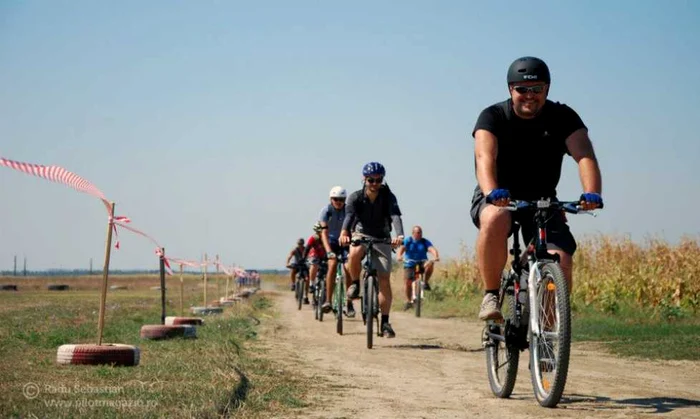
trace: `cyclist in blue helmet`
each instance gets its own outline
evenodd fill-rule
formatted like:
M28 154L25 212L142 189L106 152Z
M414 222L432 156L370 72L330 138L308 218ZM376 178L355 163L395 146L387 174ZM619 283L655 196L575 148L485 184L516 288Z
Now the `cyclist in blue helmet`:
M534 229L532 217L499 210L499 207L508 205L510 199L537 200L544 198L556 199L556 188L559 183L564 154L571 155L578 165L583 192L580 198L581 206L587 210L602 207L602 179L596 156L586 127L577 113L565 104L548 100L551 80L549 68L542 59L534 57L521 57L513 62L507 72L507 82L510 99L488 107L481 112L472 133L475 140L475 160L477 184L472 200L471 217L479 232L477 242L477 264L486 289L479 314L481 320L502 319L497 303L500 276L507 259L507 239L510 234L512 221L516 220L521 224L524 243L530 243ZM560 214L548 224L547 235L550 253L559 255L561 266L571 290L572 256L576 249L576 243L564 216Z
M381 313L381 324L380 329L382 336L390 338L395 337L395 333L389 321L389 315L392 302L392 293L390 284L391 262L391 247L399 246L403 241L404 235L401 214L396 197L384 182L386 171L383 165L378 162L371 162L364 165L362 170L363 180L363 187L350 195L346 203L346 211L341 231L340 240L341 245L347 246L352 238L367 237L382 239L391 238L391 230L392 224L397 236L392 240L392 244L375 244L375 248L373 264L377 271L379 286L379 301ZM348 290L348 299L355 299L359 297L359 283L362 261L366 252L365 246L351 246L348 258L347 268L352 279L352 283Z

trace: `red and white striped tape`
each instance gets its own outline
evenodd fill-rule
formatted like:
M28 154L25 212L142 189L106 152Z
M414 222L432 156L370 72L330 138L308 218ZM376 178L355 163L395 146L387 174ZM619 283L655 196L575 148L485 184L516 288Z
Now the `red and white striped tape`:
M59 166L47 166L16 161L0 157L0 165L20 171L24 173L37 176L44 179L67 185L77 190L91 195L101 199L109 212L110 208L110 204L103 193L93 184L81 177Z
M111 212L111 205L104 194L94 185L85 179L59 166L47 166L16 161L0 157L0 166L4 166L21 172L39 177L51 181L63 184L73 188L78 191L91 195L100 199L104 204L108 214ZM235 274L239 276L247 276L247 272L239 267L233 267L229 268L221 265L218 259L209 261L202 263L179 259L166 257L162 252L162 247L154 238L139 230L125 224L131 222L130 218L123 216L114 216L108 220L112 226L117 237L115 244L116 249L120 248L118 237L117 226L123 228L146 238L156 245L156 253L159 257L163 257L168 273L172 276L172 272L169 261L192 267L202 267L206 265L213 265L221 268L228 275Z
M182 259L180 258L169 257L166 259L168 259L173 263L191 267L200 268L202 267L202 264L199 262Z
M82 177L59 166L47 166L11 160L6 158L0 157L0 165L28 174L33 175L51 181L63 184L73 188L81 192L91 195L100 199L104 205L109 215L111 211L111 205L104 194L94 185ZM110 224L115 225L114 221L119 221L125 223L131 222L129 218L124 216L116 216L109 219ZM119 242L117 238L114 246L119 249ZM116 231L116 227L114 227L115 234L119 237Z

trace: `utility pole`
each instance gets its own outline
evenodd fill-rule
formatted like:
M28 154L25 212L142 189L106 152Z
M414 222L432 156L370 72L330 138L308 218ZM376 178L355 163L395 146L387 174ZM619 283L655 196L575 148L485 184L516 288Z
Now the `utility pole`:
M24 258L24 263L23 274L26 278L27 274L27 260L25 255Z
M14 263L13 276L17 276L17 255L14 255Z
M94 259L90 258L90 262L89 275L92 275L93 273L93 260Z

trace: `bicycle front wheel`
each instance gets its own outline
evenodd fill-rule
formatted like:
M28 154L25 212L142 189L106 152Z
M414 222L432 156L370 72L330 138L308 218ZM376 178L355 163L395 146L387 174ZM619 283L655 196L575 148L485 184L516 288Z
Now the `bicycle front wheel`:
M298 278L297 280L296 291L296 295L298 306L298 310L301 310L303 303L303 298L305 294L305 282L304 278Z
M415 303L414 301L415 309L415 313L416 317L421 317L421 309L423 294L423 281L422 276L414 282L415 291L414 296L415 294Z
M518 369L520 352L510 336L514 335L510 330L516 327L516 315L515 310L516 302L513 285L513 279L505 271L502 276L498 304L503 317L503 323L491 323L486 326L484 341L488 376L490 387L494 395L500 398L507 398L511 395L516 381Z
M319 290L318 291L318 296L319 294L318 301L317 309L318 315L318 319L321 323L323 320L323 316L324 314L322 308L323 305L326 301L326 291L325 280L320 280L318 286Z
M375 315L375 302L376 298L375 278L371 276L365 279L364 296L364 309L366 313L366 322L367 344L367 348L370 349L373 347L373 330Z
M567 283L562 270L558 263L548 262L541 266L542 281L536 287L535 307L530 310L538 312L539 335L530 332L530 355L531 377L534 392L539 404L545 407L554 407L559 403L565 386L568 372L571 340L571 318L569 294Z
M343 335L343 311L345 306L344 302L345 292L344 282L344 278L341 276L336 282L334 294L335 296L334 308L336 309L336 331L339 335Z

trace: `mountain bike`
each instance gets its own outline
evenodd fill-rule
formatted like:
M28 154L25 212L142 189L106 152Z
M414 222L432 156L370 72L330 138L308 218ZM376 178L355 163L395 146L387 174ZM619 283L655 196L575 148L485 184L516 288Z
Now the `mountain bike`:
M536 399L541 406L554 407L559 403L565 386L568 372L571 340L571 312L568 286L559 262L558 255L547 253L546 225L559 212L564 211L571 214L594 213L582 210L577 201L567 202L543 199L536 201L512 201L510 205L502 208L512 211L534 211L536 233L522 256L519 244L520 223L515 222L513 228L513 243L510 253L513 257L510 270L503 273L499 287L498 304L504 319L500 321L488 321L483 334L489 383L492 391L497 397L506 398L511 395L517 376L520 352L529 348L531 381Z
M363 290L361 300L361 309L363 322L366 326L367 338L367 348L371 349L373 345L373 338L374 334L373 329L376 320L377 326L377 334L381 337L381 332L379 320L378 284L377 271L372 262L373 258L375 244L391 244L391 238L381 239L367 237L363 237L350 241L354 245L359 245L363 244L367 246L363 268L364 271L362 281Z
M339 335L343 335L343 312L345 308L345 304L346 294L345 285L344 266L347 261L347 251L343 251L336 255L337 261L336 275L334 285L332 306L336 319L336 331Z
M301 310L303 303L304 298L306 295L306 279L308 276L308 268L305 262L297 263L297 272L295 284L295 297L297 301L298 305L298 310Z
M427 259L417 260L405 259L405 262L411 262L415 263L414 267L415 271L412 283L412 301L416 317L420 317L421 315L422 302L424 297L424 287L425 263L429 261Z
M320 262L316 280L315 281L313 296L313 299L315 319L321 322L323 321L323 315L322 306L326 300L326 277L328 270L328 266L327 259L323 258Z

